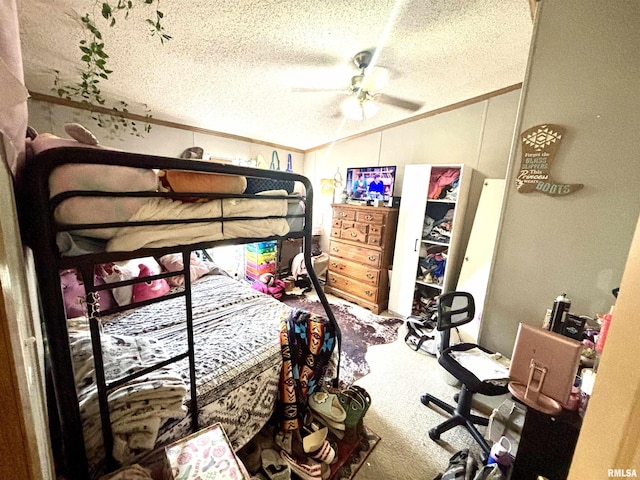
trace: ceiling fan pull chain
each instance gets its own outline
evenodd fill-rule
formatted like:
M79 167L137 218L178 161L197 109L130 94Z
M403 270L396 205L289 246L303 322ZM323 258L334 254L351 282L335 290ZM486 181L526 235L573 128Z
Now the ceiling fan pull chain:
M287 163L286 172L293 172L292 161L292 155L289 153L287 156Z

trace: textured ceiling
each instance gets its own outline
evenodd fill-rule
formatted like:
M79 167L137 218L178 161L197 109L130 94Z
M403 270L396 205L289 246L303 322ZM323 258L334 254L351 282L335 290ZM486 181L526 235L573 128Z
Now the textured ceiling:
M100 0L18 0L26 87L32 92L52 95L55 69L63 80L73 81L80 65L78 43L83 34L78 17L87 12L96 12L112 73L101 89L109 107L120 101L128 102L130 111L144 115L146 104L154 118L279 144L304 150L427 112L522 82L525 72L532 27L528 0L191 0L164 0L160 3L165 31L173 38L161 44L158 38L149 35L145 19L155 11L138 0L128 19L119 19L111 29L100 17ZM366 121L345 120L340 114L340 104L346 97L352 76L359 73L351 59L358 51L376 48L376 65L386 68L390 77L382 92L424 105L417 112L382 104L377 115ZM300 87L334 88L342 91L303 92Z

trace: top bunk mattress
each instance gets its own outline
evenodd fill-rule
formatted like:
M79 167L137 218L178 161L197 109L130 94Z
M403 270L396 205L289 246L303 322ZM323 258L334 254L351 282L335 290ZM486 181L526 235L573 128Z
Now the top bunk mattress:
M279 237L301 237L309 219L304 205L311 190L308 179L297 174L195 160L178 159L83 147L57 147L42 151L27 160L25 179L19 187L24 220L29 224L44 222L51 227L60 255L67 256L105 251L113 252L198 244L225 240Z

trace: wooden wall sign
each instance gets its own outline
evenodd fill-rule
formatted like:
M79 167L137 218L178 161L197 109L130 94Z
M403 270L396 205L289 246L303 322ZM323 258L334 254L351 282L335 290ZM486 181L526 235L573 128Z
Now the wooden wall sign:
M552 196L563 196L584 188L584 184L565 184L557 182L552 178L550 171L556 153L565 131L564 127L552 124L545 124L532 127L526 130L521 134L522 148L522 157L520 170L516 179L517 192L523 193L538 192Z

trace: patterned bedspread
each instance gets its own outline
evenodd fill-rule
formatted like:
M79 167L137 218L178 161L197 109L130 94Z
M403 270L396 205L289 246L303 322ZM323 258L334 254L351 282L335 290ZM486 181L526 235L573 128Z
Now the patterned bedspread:
M209 275L200 279L192 285L192 297L195 346L196 380L200 428L217 421L221 422L234 448L240 448L264 426L274 409L282 360L279 337L280 315L291 310L286 305L251 288L248 284L220 275ZM186 352L186 332L184 326L186 321L185 298L179 297L103 319L103 333L109 335L141 335L161 342L168 356ZM186 414L182 419L168 421L158 437L159 445L191 434L191 416ZM174 367L189 389L189 374L187 361L183 360ZM185 400L191 397L187 393Z

